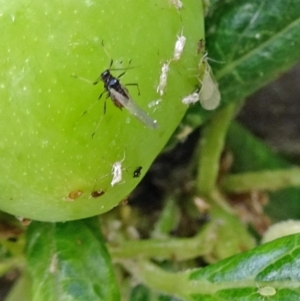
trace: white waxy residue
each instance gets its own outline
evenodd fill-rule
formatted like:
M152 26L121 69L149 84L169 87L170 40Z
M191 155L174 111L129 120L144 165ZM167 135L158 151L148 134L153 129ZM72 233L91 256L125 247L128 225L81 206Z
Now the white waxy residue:
M195 91L195 92L187 96L182 99L182 103L186 105L193 104L197 102L198 100L199 102L199 91Z
M174 50L173 59L174 60L176 61L180 59L182 53L185 45L186 39L186 37L182 35L182 32L180 36L177 36L177 40L175 44Z
M169 68L169 61L166 63L164 63L161 69L161 73L159 81L159 84L157 88L157 93L158 93L162 96L164 94L165 86L166 88L168 74Z
M115 162L112 166L112 173L113 179L112 177L111 185L112 187L116 184L122 181L122 163L125 159L125 152L124 154L124 158L120 161Z
M159 100L154 100L149 103L148 106L150 108L158 106L159 104L162 100L163 99L157 99Z
M182 9L183 5L182 1L178 0L169 0L171 4L175 6L175 8L179 10Z

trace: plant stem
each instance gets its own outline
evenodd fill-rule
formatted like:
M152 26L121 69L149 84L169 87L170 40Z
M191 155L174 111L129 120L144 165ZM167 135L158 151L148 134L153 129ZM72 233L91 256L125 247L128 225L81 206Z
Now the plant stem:
M233 117L236 110L236 104L229 104L224 109L217 113L208 124L204 130L202 138L200 142L200 156L198 164L198 168L197 185L198 190L202 195L207 196L212 192L215 187L217 179L219 168L219 162L222 151L224 146L224 142L229 124Z
M184 238L172 239L156 240L152 239L146 240L128 241L117 247L108 247L112 257L118 259L131 258L139 256L148 258L153 257L163 259L183 260L192 259L196 257L206 255L210 253L214 245L216 238L216 233L218 225L217 223L210 223L199 234L192 238Z
M153 289L164 293L172 296L176 295L185 299L183 300L191 300L186 292L190 284L188 278L189 273L174 273L168 272L162 269L148 261L144 260L132 261L134 260L122 260L120 262L124 268L125 268L139 281L143 283L149 287Z
M300 168L295 168L267 171L256 172L252 172L226 176L222 181L221 185L223 189L227 192L245 192L255 190L264 190L273 191L293 186L300 186Z

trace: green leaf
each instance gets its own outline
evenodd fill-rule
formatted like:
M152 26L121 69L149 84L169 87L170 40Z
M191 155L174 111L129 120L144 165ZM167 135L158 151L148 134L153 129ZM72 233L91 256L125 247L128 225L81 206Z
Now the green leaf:
M300 256L300 233L283 237L262 245L251 250L228 258L206 267L176 273L172 273L161 268L149 261L142 260L134 261L123 261L122 265L134 275L134 277L150 288L172 296L176 296L188 301L264 301L269 299L275 301L293 301L300 300Z
M33 281L33 286L32 291L33 297L32 301L52 301L64 300L73 301L78 300L93 301L97 300L114 301L120 300L119 293L111 263L103 238L100 232L98 218L75 221L74 222L60 223L46 223L34 222L30 225L28 233L27 257L28 261L28 269Z
M239 101L273 80L289 69L300 60L300 0L295 0L239 0L235 1L218 1L217 5L213 5L213 14L206 21L206 43L209 57L213 60L211 64L221 92L223 106L233 101ZM195 105L189 109L184 122L194 127L201 124L210 113L203 110L200 105Z
M293 165L278 155L274 153L271 149L242 126L234 122L229 128L226 144L228 148L232 151L234 159L233 171L234 173L245 172L252 172L264 170L275 170L292 167ZM300 218L299 205L299 201L300 189L296 187L278 190L278 191L269 193L270 201L266 207L266 211L274 221L277 220L292 219L290 218L298 219Z
M193 300L197 300L206 301L210 300L251 301L266 300L267 297L271 300L283 300L288 301L299 300L300 296L300 263L299 259L300 249L300 234L297 234L284 237L258 247L250 251L234 256L202 269L190 272L189 278L195 289L200 292L190 294Z

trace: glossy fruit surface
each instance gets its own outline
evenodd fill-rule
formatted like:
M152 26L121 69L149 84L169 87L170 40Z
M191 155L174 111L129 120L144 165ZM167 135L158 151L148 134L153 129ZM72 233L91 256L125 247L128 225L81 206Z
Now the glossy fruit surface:
M203 25L201 1L186 0L182 9L177 9L170 1L154 0L143 1L129 0L105 0L99 1L83 0L61 1L16 0L3 3L0 14L1 38L0 58L1 62L0 79L0 126L2 130L0 149L1 184L0 209L15 215L43 221L63 221L83 218L108 211L126 197L138 183L180 122L187 108L180 100L194 91L196 83L197 65L200 59L197 49L199 39L203 38ZM131 115L126 109L121 110L114 106L110 98L105 99L106 92L98 102L98 97L104 90L102 81L95 86L72 75L95 81L103 71L108 68L113 59L111 74L115 77L126 71L120 79L122 85L137 83L140 91L133 85L127 85L128 92L141 109L158 122L159 129L148 128ZM163 64L169 62L167 81L162 96L157 92ZM181 34L187 39L179 60L173 61L175 43ZM122 180L111 187L113 178L112 169L115 162L121 162ZM142 165L141 178L133 177L135 169ZM106 99L106 114L102 113Z

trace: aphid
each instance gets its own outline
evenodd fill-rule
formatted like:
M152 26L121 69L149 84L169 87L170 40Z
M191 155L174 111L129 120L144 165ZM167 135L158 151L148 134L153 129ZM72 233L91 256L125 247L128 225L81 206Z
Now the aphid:
M167 74L169 70L169 62L165 63L164 63L161 69L161 73L159 81L159 84L157 88L157 94L158 92L161 96L165 93L164 92L167 82Z
M258 288L258 290L257 290L260 295L265 297L274 296L276 293L276 289L273 287L269 286L265 286L265 287Z
M91 197L96 198L101 196L105 194L105 191L101 190L95 190L97 191L93 191L91 194Z
M180 10L183 6L183 5L182 1L178 0L169 0L171 4L175 6L176 9Z
M197 89L195 92L187 96L182 99L182 103L186 105L193 104L197 102L198 100L199 102L199 92Z
M136 168L133 173L133 177L136 178L140 177L142 168L142 166L140 166Z
M202 86L199 92L199 99L201 104L204 109L209 110L213 110L219 106L221 98L220 92L218 86L218 84L214 78L212 73L211 68L208 63L205 55L203 59L202 60L203 65L204 63L204 68L205 68L202 80L201 79Z
M111 185L112 187L116 184L122 181L122 163L125 159L125 152L124 154L124 158L120 161L115 162L112 166L112 173L113 179L112 177Z
M106 91L107 93L106 98L110 97L113 102L115 106L121 109L124 107L135 117L141 122L147 126L151 128L157 128L158 126L157 121L148 116L148 114L140 108L138 106L134 101L129 94L128 90L120 83L119 79L125 72L120 75L116 79L110 72L110 67L100 74L100 77L93 83L96 84L101 80L104 84L104 91L99 95L99 100ZM112 60L110 65L112 65Z
M182 35L182 32L180 36L177 36L177 40L175 44L174 52L173 56L173 60L177 61L178 60L179 60L184 48L186 40L186 37Z

